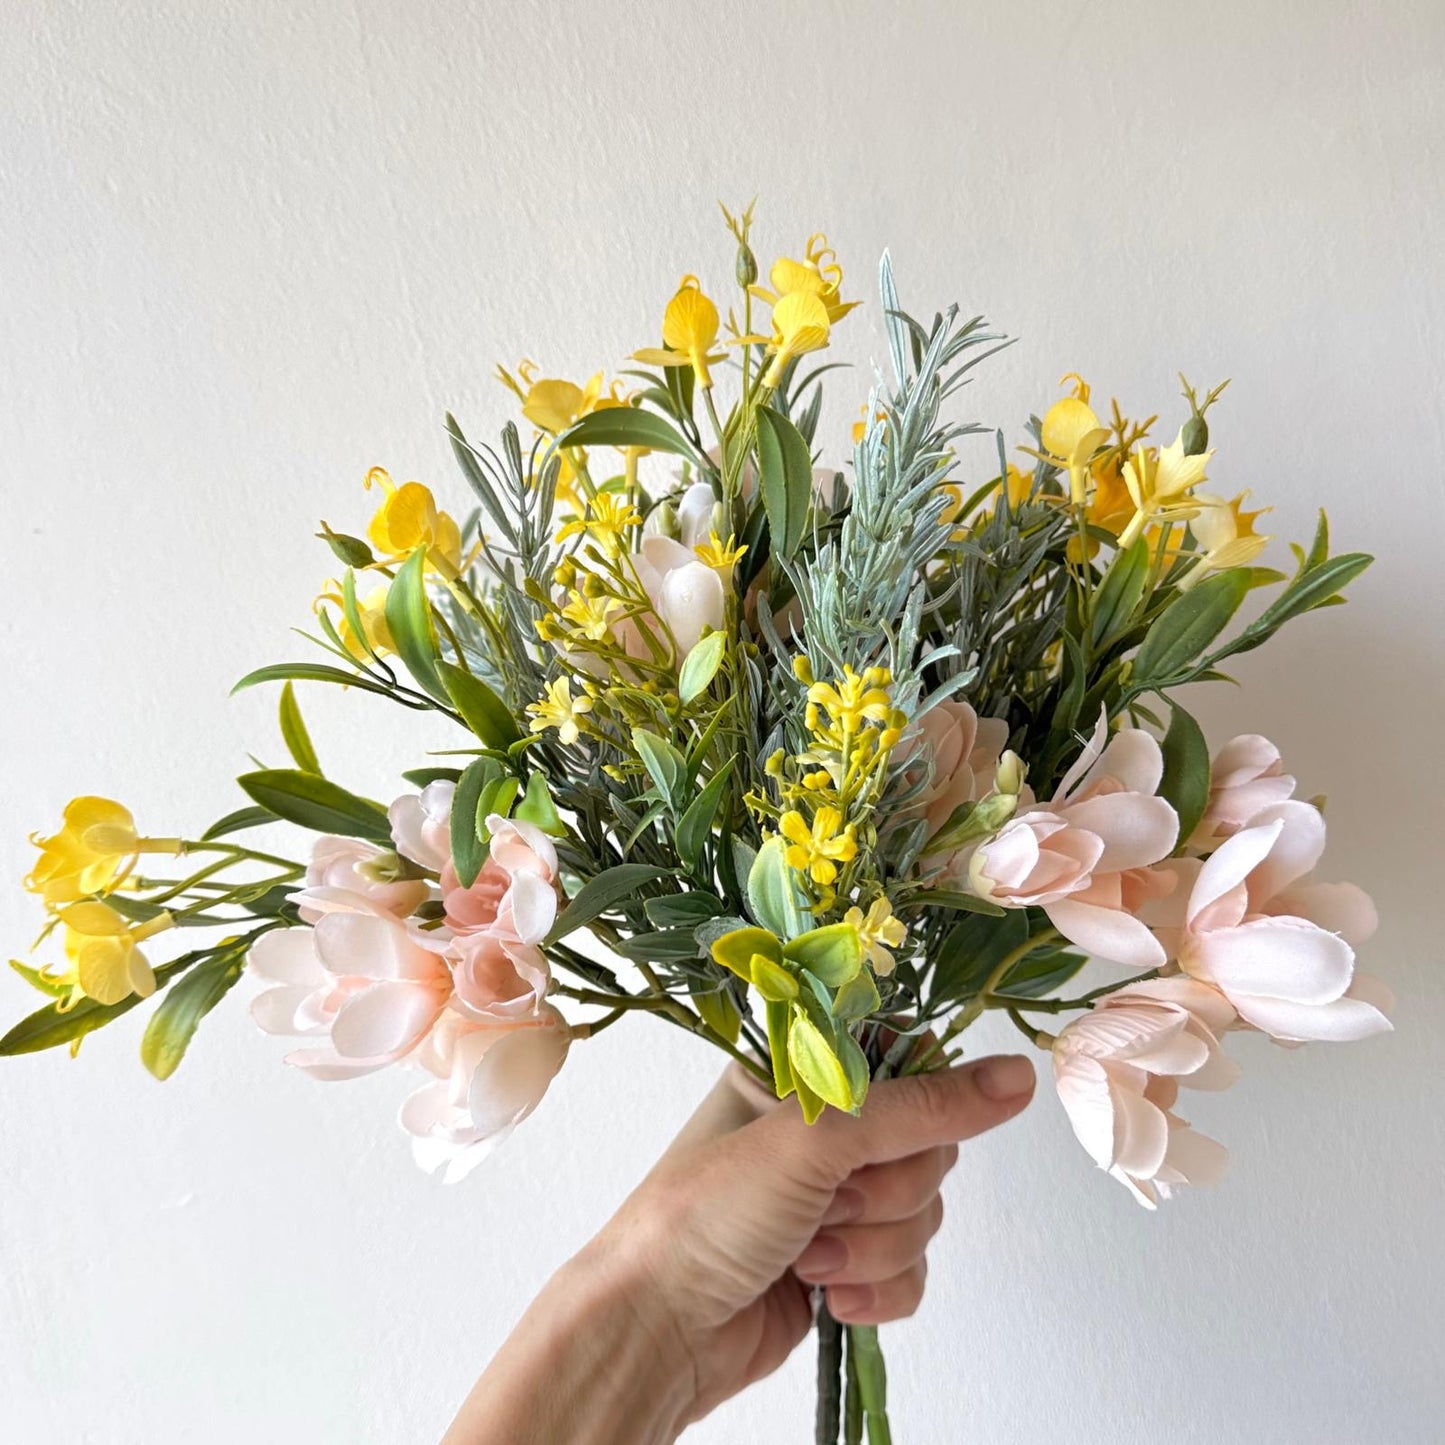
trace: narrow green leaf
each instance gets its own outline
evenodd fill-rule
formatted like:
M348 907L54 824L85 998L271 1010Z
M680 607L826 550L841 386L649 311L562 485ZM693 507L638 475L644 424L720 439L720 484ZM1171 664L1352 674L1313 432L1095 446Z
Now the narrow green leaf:
M841 1110L850 1111L854 1108L854 1098L848 1074L834 1050L830 1041L805 1012L794 1010L788 1032L788 1057L795 1077L803 1081L819 1098Z
M552 943L583 927L610 910L623 899L634 897L642 885L670 875L671 870L648 864L623 863L606 870L586 882L560 915L546 941Z
M746 889L750 911L758 923L785 941L805 932L812 926L813 916L806 904L796 874L784 857L786 844L782 838L776 837L766 842L758 851L748 874Z
M863 968L837 990L833 1002L834 1014L842 1022L851 1022L868 1017L882 1005L874 977L870 969Z
M1054 991L1075 976L1087 962L1085 956L1062 949L1053 949L1028 956L1007 973L996 990L999 995L1017 998L1040 998Z
M399 569L388 590L385 606L385 619L397 652L407 669L420 687L438 702L450 706L451 701L438 670L439 657L430 604L425 587L426 548L417 549Z
M1211 772L1208 745L1196 720L1181 706L1171 699L1171 720L1162 744L1164 770L1159 792L1174 808L1180 819L1179 844L1183 845L1194 832L1208 804Z
M503 751L519 740L522 735L514 717L505 703L491 687L475 675L447 661L437 661L436 669L447 695L469 729L488 747Z
M313 831L385 841L390 841L390 826L386 809L376 802L356 796L333 782L304 771L269 769L244 774L237 779L239 786L258 804L278 817Z
M157 1080L167 1080L180 1064L201 1020L214 1008L241 977L251 940L247 938L230 947L224 947L169 989L148 1022L141 1041L140 1054L144 1065Z
M1150 568L1149 547L1142 535L1128 547L1117 552L1093 598L1090 621L1090 634L1094 651L1102 650L1127 629L1143 597Z
M795 1084L788 1056L788 1034L791 1011L789 1004L767 1002L764 1009L770 1059L773 1071L775 1092L780 1099L785 1098L794 1091Z
M461 770L449 767L425 767L403 771L401 777L421 790L434 781L443 780L457 782L461 775Z
M713 777L684 812L677 825L676 840L679 856L689 871L696 872L700 864L704 847L710 836L723 792L736 761L736 757L729 757L725 765Z
M556 438L554 445L557 449L602 445L617 448L636 446L686 457L706 465L706 458L670 423L654 413L634 407L607 407L588 414Z
M253 805L237 809L212 824L202 835L201 841L212 841L231 834L276 822L276 816L268 809Z
M631 735L633 746L657 789L660 798L671 806L676 806L686 771L686 760L668 741L642 728L634 728Z
M997 919L971 914L948 932L934 956L929 988L930 1008L975 997L983 983L1008 953L1026 941L1029 935L1028 917L1025 911L1014 909Z
M454 455L465 478L492 520L514 549L519 543L512 521L481 466L475 453L466 439L453 415L449 411L445 416L446 427Z
M478 804L487 785L498 781L502 775L502 767L491 758L482 757L475 760L463 772L456 786L450 814L450 844L453 866L459 881L465 889L472 886L485 863L488 850L479 836L477 825Z
M687 926L695 928L700 924L724 915L725 905L714 895L700 890L667 895L644 900L644 910L650 922L658 929Z
M295 680L325 682L359 689L383 695L390 695L390 689L361 674L349 672L340 668L323 664L297 663L282 663L269 665L252 671L237 682L230 691L232 695L256 685L269 682Z
M916 904L999 917L1004 916L1006 910L989 900L958 890L936 888L920 890L908 896L907 902L910 906Z
M304 771L320 775L322 771L294 693L294 683L288 680L282 689L279 706L279 723L282 736L289 753L299 768Z
M1134 678L1136 683L1163 682L1183 669L1211 644L1233 617L1249 589L1248 577L1238 570L1226 570L1210 577L1172 602L1150 627L1135 659Z
M689 703L706 691L720 667L726 644L726 634L721 631L713 631L703 638L689 651L679 671L679 697L683 703Z
M1330 534L1328 516L1322 507L1319 512L1317 526L1311 547L1303 563L1304 571L1311 571L1322 565L1329 557Z
M789 420L771 408L761 406L757 412L757 445L760 489L769 523L772 554L782 560L791 560L801 543L812 496L812 463L807 444Z
M57 981L49 977L40 969L25 964L18 960L11 959L10 966L18 975L38 991L54 998L66 997L71 991L70 985L62 981Z
M637 962L672 964L698 959L702 954L691 927L681 927L637 934L623 941L615 950L623 956Z
M739 1011L730 994L722 983L710 984L703 980L690 980L689 989L693 1003L702 1019L712 1030L730 1043L736 1044L740 1035L741 1019Z
M1294 580L1258 618L1251 628L1272 632L1286 621L1327 603L1350 582L1368 568L1374 560L1369 554L1347 553L1322 563Z

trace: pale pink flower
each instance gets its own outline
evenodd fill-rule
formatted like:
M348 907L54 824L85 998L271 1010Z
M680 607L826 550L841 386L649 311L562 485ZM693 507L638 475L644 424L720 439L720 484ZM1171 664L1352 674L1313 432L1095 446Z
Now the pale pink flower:
M1209 852L1226 838L1237 832L1264 808L1291 798L1296 785L1295 777L1284 773L1280 752L1268 739L1255 733L1236 736L1221 748L1212 761L1209 802L1200 823L1189 841L1193 847Z
M920 811L927 821L930 836L938 832L961 804L978 801L990 792L1009 733L1007 722L998 718L981 718L967 701L947 699L935 704L919 719L917 729L903 744L898 755L908 766L906 776L929 770L929 779L909 809Z
M968 860L968 881L978 894L1006 907L1041 907L1060 935L1097 957L1140 969L1163 966L1167 955L1149 928L1127 908L1125 887L1148 892L1138 873L1167 858L1177 842L1178 818L1170 804L1156 795L1164 764L1158 742L1142 729L1122 728L1104 745L1108 725L1103 717L1092 739L1065 777L1051 802L1023 809L992 838L974 848Z
M1218 992L1189 979L1171 978L1136 984L1108 996L1062 1030L1051 1050L1056 1086L1074 1132L1096 1163L1125 1185L1149 1209L1179 1185L1212 1183L1223 1173L1227 1153L1214 1141L1198 1134L1172 1112L1180 1083L1198 1089L1222 1089L1234 1082L1239 1070L1220 1052L1217 1035L1234 1020L1234 1011Z
M398 852L423 868L439 873L450 858L450 816L455 784L447 780L438 780L429 784L418 794L406 794L396 799L387 809L393 838Z
M453 942L455 996L452 1007L468 1017L483 1022L522 1018L535 1013L546 997L551 974L544 954L534 945L491 932L480 932L457 937Z
M714 526L717 503L711 483L698 480L690 485L677 504L677 519L678 539L682 546L690 550L708 543Z
M308 889L323 887L340 889L363 896L383 910L401 918L409 916L428 898L431 889L425 880L416 879L378 880L373 870L380 860L396 861L388 851L374 844L354 838L327 835L316 839L304 882ZM304 921L313 922L322 914L312 905L302 902L298 909Z
M417 1055L417 1062L437 1077L404 1102L399 1122L413 1137L413 1152L418 1164L429 1173L442 1168L446 1183L456 1182L472 1170L533 1111L564 1062L570 1042L570 1031L564 1017L551 1005L542 1005L535 1014L519 1019L477 1022L448 1009Z
M492 838L487 860L470 888L463 888L449 860L441 871L441 886L447 922L458 935L486 931L530 944L540 944L550 931L557 915L557 857L553 843L538 827L524 820L509 820L493 813L486 821Z
M432 1028L452 992L452 977L446 956L449 938L423 932L413 923L403 922L363 895L325 886L297 894L298 901L317 912L315 927L279 930L260 937L249 953L249 968L274 985L253 999L252 1015L267 1033L328 1035L327 1046L292 1052L286 1060L322 1080L347 1079L378 1070L412 1052Z
M1178 930L1160 931L1174 949L1182 972L1222 991L1246 1023L1282 1041L1351 1040L1390 1030L1388 990L1377 981L1356 976L1354 947L1373 934L1377 920L1371 899L1354 885L1314 883L1309 876L1325 847L1324 817L1310 804L1288 800L1263 809L1201 864L1185 859L1172 864L1189 885Z

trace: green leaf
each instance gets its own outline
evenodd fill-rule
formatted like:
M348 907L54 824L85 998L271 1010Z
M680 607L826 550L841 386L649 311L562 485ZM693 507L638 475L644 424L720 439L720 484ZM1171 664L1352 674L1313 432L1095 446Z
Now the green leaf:
M1264 610L1249 631L1273 632L1286 621L1322 605L1327 605L1346 585L1370 566L1374 559L1365 553L1348 553L1331 559L1296 578L1272 604Z
M1095 651L1101 650L1126 631L1143 597L1149 572L1150 560L1148 544L1142 536L1117 553L1093 597L1090 624L1090 635Z
M426 547L417 548L399 569L388 590L385 605L386 623L397 652L409 672L421 688L439 703L450 706L451 700L438 670L439 657L430 604L425 587Z
M881 1006L881 999L871 970L863 968L837 990L833 1002L834 1016L843 1022L850 1022L868 1017Z
M740 1035L741 1021L740 1013L727 988L720 982L713 985L701 980L692 980L688 986L695 1007L705 1023L716 1033L730 1043L736 1044Z
M10 963L11 968L23 979L38 991L55 998L66 997L71 991L71 987L68 983L50 978L42 970L12 959Z
M388 842L391 836L387 811L380 804L353 794L331 781L300 770L265 769L245 774L237 779L238 785L258 804L280 818L319 833L338 834Z
M698 959L701 955L701 950L691 927L680 927L636 934L616 946L616 952L633 961L647 963L673 964Z
M943 1003L962 1001L975 996L985 981L1007 954L1025 942L1029 934L1029 923L1025 911L1014 909L997 919L971 914L947 933L936 953L929 987L930 1007Z
M1179 844L1184 844L1194 832L1208 804L1211 777L1208 745L1196 720L1176 702L1171 700L1171 721L1162 744L1164 769L1159 792L1174 808L1180 819Z
M634 407L606 407L586 415L566 431L558 435L554 443L556 449L602 445L617 448L636 446L682 456L706 465L706 459L676 428L656 414Z
M248 938L220 950L169 989L148 1022L141 1041L140 1052L143 1065L159 1080L168 1079L180 1064L202 1018L214 1008L241 977L252 939Z
M143 1001L138 995L132 995L116 1004L102 1005L88 998L80 1000L73 1008L62 1011L54 1004L48 1005L21 1020L0 1039L0 1056L10 1056L35 1052L73 1042L120 1017ZM210 955L214 950L202 948L154 969L158 987Z
M276 816L268 809L253 805L240 808L226 815L210 826L202 835L201 841L212 841L236 832L242 831L276 822Z
M713 825L723 792L736 760L732 755L686 809L677 825L676 840L679 856L689 871L696 873L700 865L704 846L710 837Z
M633 728L631 736L633 746L657 789L659 798L675 808L686 772L685 758L670 742L642 728Z
M515 550L519 540L512 522L480 464L476 454L467 441L453 415L449 411L445 416L446 427L454 455L465 478L495 524Z
M390 689L362 674L323 664L297 663L270 664L255 670L240 679L231 689L231 695L262 683L293 680L325 682L355 688L390 697Z
M512 816L535 825L550 836L566 836L568 829L562 821L553 803L546 779L540 771L533 771L529 779L523 800L513 810Z
M908 906L921 905L976 913L996 917L1004 916L1006 910L991 901L962 891L937 888L920 890L908 896L907 901Z
M362 539L335 531L323 520L321 532L315 535L327 542L334 554L349 568L362 568L372 565L376 560L370 546Z
M787 864L784 854L787 845L782 838L776 837L763 844L758 851L748 874L747 883L748 904L754 918L767 929L784 940L794 938L812 926L812 914L806 904L796 872Z
M474 823L477 835L483 844L490 844L491 834L487 819L494 814L506 818L511 816L511 809L520 790L520 781L513 775L507 774L485 784L476 803L474 818Z
M795 1084L788 1056L788 1035L791 1009L789 1004L767 1002L764 1009L770 1059L773 1071L775 1092L780 1099L786 1097L794 1091Z
M856 928L851 923L841 922L810 930L797 936L783 946L784 958L812 973L830 988L838 988L856 976L862 967L863 957L861 941Z
M288 680L282 689L279 707L279 723L282 736L289 753L300 769L320 776L322 771L295 697L293 681Z
M505 750L521 738L522 734L509 708L491 687L475 675L447 661L438 661L436 667L446 693L467 726L486 746L500 751Z
M403 771L401 777L419 789L423 789L431 783L440 780L456 782L460 779L461 773L459 769L448 767L425 767Z
M693 927L724 914L725 906L715 895L701 891L682 892L644 900L644 912L656 928Z
M1310 550L1303 563L1303 567L1306 572L1316 569L1328 559L1330 536L1328 516L1322 507L1319 512L1317 527Z
M1163 682L1186 667L1219 635L1234 615L1249 590L1249 578L1238 570L1227 570L1210 577L1172 602L1150 627L1135 659L1134 678L1136 684Z
M587 881L559 916L545 942L553 943L611 910L621 899L634 897L641 885L672 874L672 870L642 863L623 863L610 868Z
M1084 956L1062 949L1050 949L1024 958L1005 975L995 990L996 994L1019 998L1038 998L1046 995L1067 982L1083 968L1087 960Z
M807 444L789 420L771 408L761 406L757 412L757 447L760 489L769 523L772 555L784 561L791 560L801 543L812 498L812 462Z
M488 849L479 836L477 824L478 804L487 785L499 781L503 770L492 758L475 759L463 772L457 783L450 814L450 844L453 866L462 887L471 888L486 861Z
M721 665L726 643L726 634L721 631L713 631L703 638L689 651L679 671L679 698L684 703L689 703L706 691Z
M795 1009L789 1024L787 1045L789 1062L795 1077L801 1080L823 1101L845 1111L852 1111L855 1106L853 1091L847 1070L835 1052L831 1041L803 1010Z

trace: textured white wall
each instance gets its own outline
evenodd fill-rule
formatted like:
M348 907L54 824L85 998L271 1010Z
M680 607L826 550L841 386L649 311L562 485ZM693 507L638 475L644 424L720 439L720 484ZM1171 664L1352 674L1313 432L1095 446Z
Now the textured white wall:
M1367 962L1400 992L1399 1033L1349 1050L1287 1053L1242 1040L1246 1081L1193 1111L1235 1154L1230 1182L1149 1218L1088 1165L1047 1091L1020 1122L965 1152L922 1315L889 1333L900 1442L1421 1442L1440 1439L1441 982L1439 929L1445 420L1440 402L1444 13L1436 1L1150 4L575 5L141 0L127 6L8 0L0 57L0 431L4 447L0 935L18 953L34 930L24 838L82 789L124 797L154 830L195 829L229 806L247 748L278 756L269 695L225 696L240 672L301 648L288 634L331 567L314 522L361 526L364 470L377 462L468 505L439 428L444 407L485 432L508 411L490 368L526 353L564 374L608 366L647 340L680 272L726 277L731 257L713 202L757 195L764 257L825 226L864 296L882 246L892 246L906 304L981 308L1021 338L970 393L977 415L1015 428L1073 367L1140 409L1176 408L1174 373L1236 379L1217 419L1216 482L1273 503L1275 531L1298 537L1328 503L1339 543L1380 555L1349 608L1309 619L1197 704L1216 739L1256 728L1280 741L1307 794L1330 791L1331 870L1373 890L1385 921ZM162 1088L136 1062L137 1024L90 1039L77 1065L62 1054L0 1063L0 1436L11 1442L388 1442L431 1439L536 1286L607 1215L710 1081L712 1058L641 1022L579 1049L538 1117L467 1185L447 1191L415 1171L391 1119L403 1079L321 1087L287 1071L237 1005L210 1019L178 1076ZM317 746L338 775L382 796L429 741L379 703L307 696ZM698 1442L805 1439L812 1361L804 1358L694 1431ZM876 305L840 330L838 351L864 366L881 351ZM836 436L867 387L863 369L834 381ZM0 986L5 1017L34 1002L15 979Z

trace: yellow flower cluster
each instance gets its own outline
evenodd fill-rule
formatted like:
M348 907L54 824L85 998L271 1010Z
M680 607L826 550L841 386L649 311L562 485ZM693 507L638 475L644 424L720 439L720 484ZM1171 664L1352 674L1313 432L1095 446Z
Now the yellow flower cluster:
M771 307L771 332L767 335L749 335L737 338L740 344L765 344L773 359L764 378L764 386L776 387L789 363L801 355L827 347L832 327L860 303L841 300L842 270L824 235L817 233L808 239L802 260L781 256L770 270L771 289L753 283L748 288L750 295Z

